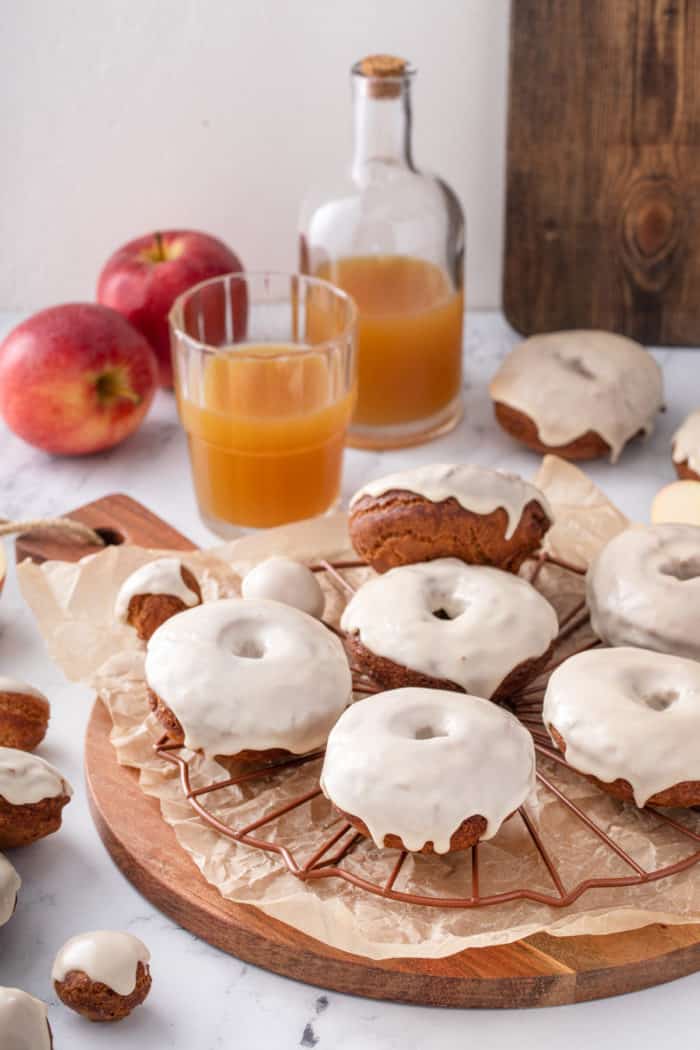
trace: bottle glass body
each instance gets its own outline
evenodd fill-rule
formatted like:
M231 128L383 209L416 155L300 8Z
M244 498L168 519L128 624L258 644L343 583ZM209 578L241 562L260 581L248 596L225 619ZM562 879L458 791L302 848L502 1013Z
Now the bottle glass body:
M462 335L464 304L464 219L456 194L439 178L417 171L412 162L410 89L414 71L408 66L398 76L365 76L357 65L352 72L354 131L354 153L351 168L342 183L330 191L311 191L303 206L301 220L301 271L326 279L353 296L358 308L358 394L348 442L358 447L385 448L415 444L449 430L462 416Z

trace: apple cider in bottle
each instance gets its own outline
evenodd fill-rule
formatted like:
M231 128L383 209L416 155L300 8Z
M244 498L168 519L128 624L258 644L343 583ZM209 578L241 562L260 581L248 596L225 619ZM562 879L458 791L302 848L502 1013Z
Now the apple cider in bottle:
M302 207L300 240L301 270L330 281L353 297L358 308L358 391L348 441L357 447L388 448L416 444L451 429L461 417L464 236L463 212L455 193L440 178L418 172L412 160L410 90L416 71L404 60L390 56L369 56L352 67L354 149L351 167L343 183L331 191L311 191Z

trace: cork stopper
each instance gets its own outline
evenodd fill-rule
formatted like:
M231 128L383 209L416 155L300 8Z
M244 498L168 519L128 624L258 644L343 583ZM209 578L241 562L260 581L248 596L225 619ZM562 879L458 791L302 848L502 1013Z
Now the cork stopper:
M370 96L376 98L395 98L401 94L401 79L409 70L409 64L405 59L395 56L384 54L367 55L354 66L354 72L369 79L368 91Z

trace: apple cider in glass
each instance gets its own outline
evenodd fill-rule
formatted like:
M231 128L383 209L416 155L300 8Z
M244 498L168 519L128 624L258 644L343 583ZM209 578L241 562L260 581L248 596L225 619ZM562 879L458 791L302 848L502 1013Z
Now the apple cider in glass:
M209 281L185 294L173 307L171 322L176 387L180 416L187 433L194 485L203 520L219 535L232 536L242 527L268 527L323 514L335 505L339 495L344 442L355 399L355 306L346 295L324 282L294 275L236 275Z

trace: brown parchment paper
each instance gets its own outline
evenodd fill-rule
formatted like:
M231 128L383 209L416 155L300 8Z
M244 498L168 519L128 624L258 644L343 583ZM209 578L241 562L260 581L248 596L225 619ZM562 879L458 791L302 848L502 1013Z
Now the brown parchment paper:
M205 878L229 899L250 904L335 947L372 958L407 956L442 957L466 948L509 942L542 930L557 935L608 933L640 927L651 922L683 923L700 922L700 871L692 870L645 886L590 891L565 910L524 901L466 910L451 910L382 900L335 878L304 884L288 873L277 857L225 839L204 825L182 798L175 770L154 755L152 745L161 732L149 715L143 673L144 648L131 629L113 622L112 609L122 579L159 552L114 546L75 565L56 562L36 566L27 561L18 568L21 588L37 619L50 653L69 678L90 684L104 700L113 718L112 741L120 763L138 769L142 790L160 800L162 815ZM238 594L240 574L273 552L308 560L351 556L344 513L252 535L217 549L186 554L183 560L201 580L205 601ZM627 524L627 520L577 468L553 457L546 457L535 481L546 491L557 517L547 544L559 557L585 565L601 544ZM689 855L689 843L655 816L615 802L571 772L548 763L547 773L642 865L652 870ZM527 806L546 844L557 857L560 873L567 887L589 877L630 874L625 865L539 785ZM482 895L523 886L552 893L552 883L519 817L507 822L493 841L480 846L480 886ZM321 763L269 777L262 789L244 785L209 796L212 812L241 826L314 784ZM468 896L471 888L468 853L438 857L408 857L395 888L445 896ZM292 845L297 859L304 861L337 819L322 797L270 826L267 836ZM343 863L378 881L385 881L397 856L364 840ZM581 598L581 580L547 568L537 584L562 613ZM215 761L194 755L191 768L194 786L225 776ZM332 581L324 580L328 599L326 616L337 621L344 600ZM674 814L699 831L697 814Z

